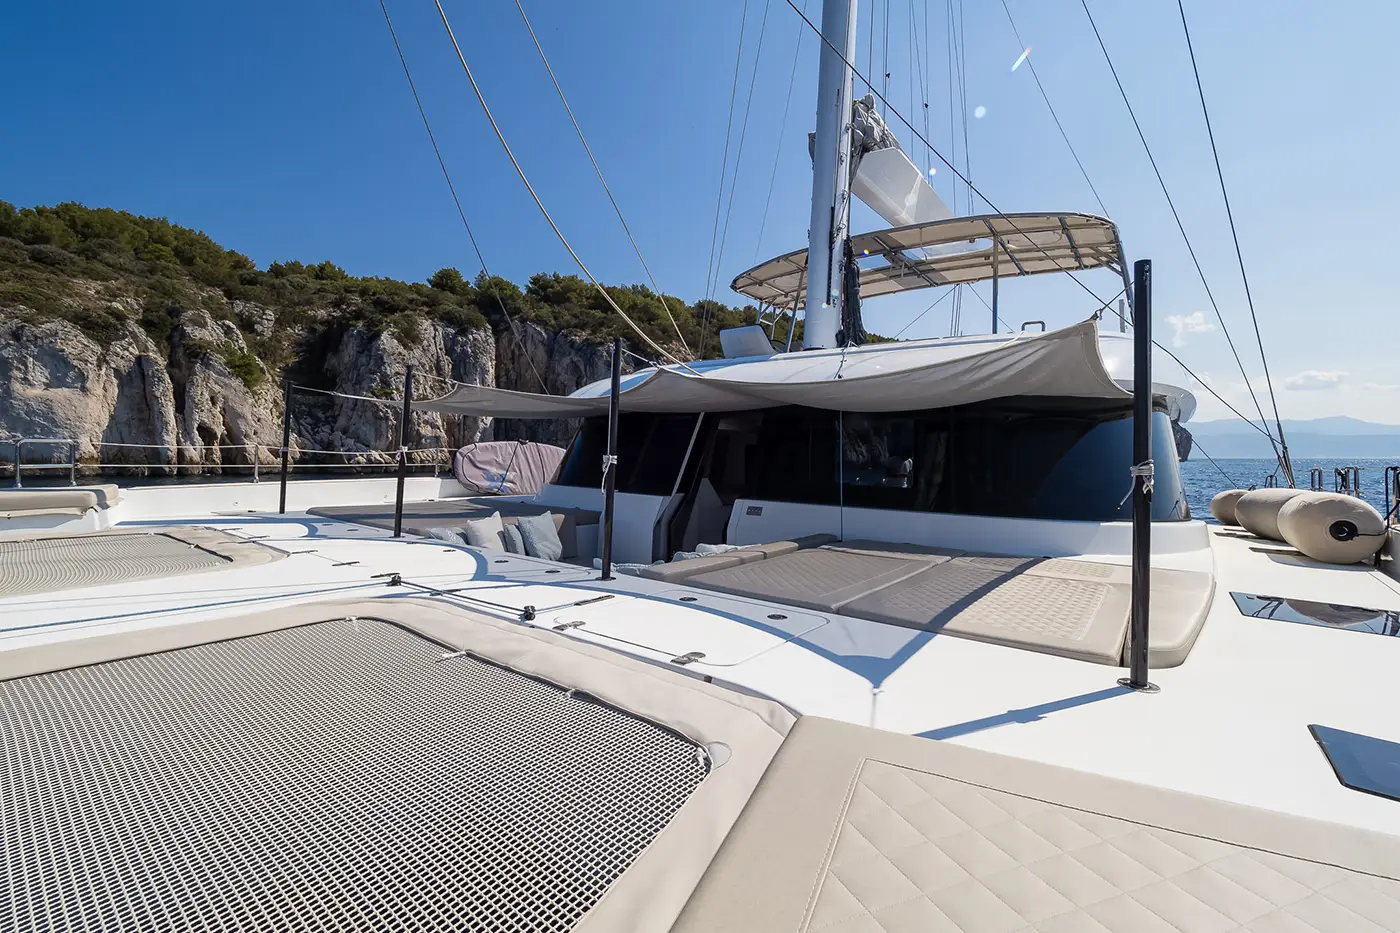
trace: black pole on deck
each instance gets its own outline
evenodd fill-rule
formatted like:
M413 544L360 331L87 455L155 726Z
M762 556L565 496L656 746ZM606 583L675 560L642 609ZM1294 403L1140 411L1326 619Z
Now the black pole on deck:
M294 388L294 384L289 380L285 382L284 393L284 412L282 438L280 453L281 458L279 504L279 514L285 514L289 460L290 427L291 425L290 414Z
M603 462L604 480L604 502L601 580L612 580L613 526L620 408L621 352L621 337L615 337L613 347L609 409L608 438L607 454Z
M1117 681L1122 685L1138 691L1155 692L1159 689L1148 681L1151 533L1151 502L1153 487L1153 464L1151 450L1152 388L1151 359L1151 260L1138 260L1134 265L1133 302L1134 330L1134 389L1132 494L1132 567L1131 616L1129 638L1130 676Z
M408 365L405 372L403 406L399 430L399 441L396 497L393 536L400 537L402 530L402 520L404 493L408 464L408 446L413 384L413 365Z

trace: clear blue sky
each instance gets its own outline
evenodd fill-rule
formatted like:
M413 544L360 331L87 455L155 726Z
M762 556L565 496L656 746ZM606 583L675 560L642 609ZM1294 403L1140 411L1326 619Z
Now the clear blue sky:
M22 206L72 200L168 217L266 263L274 259L333 260L352 272L421 280L443 265L477 269L418 118L376 1L7 3L0 13L0 82L7 88L0 159L0 197ZM1400 423L1400 329L1388 226L1400 207L1392 56L1400 10L1395 0L1351 0L1341 3L1187 0L1193 35L1284 417L1346 414ZM704 293L742 0L604 0L592 3L528 0L526 9L662 288L693 301ZM1077 0L1008 0L1034 64L1132 256L1155 260L1157 335L1167 344L1181 331L1179 354L1236 404L1245 405L1244 387ZM1251 375L1261 374L1174 1L1090 2ZM511 0L444 3L489 101L543 199L599 277L612 284L645 280L545 75ZM482 117L429 1L393 0L389 8L490 269L522 282L534 271L575 271L536 211ZM965 0L968 108L986 107L985 117L969 121L972 178L1002 210L1099 210L1024 67L1000 0ZM717 298L735 300L726 283L756 259L804 245L810 181L804 134L812 127L817 44L810 31L802 40L787 128L779 125L801 22L784 0L771 0ZM945 0L912 0L929 81L931 142L950 152ZM1003 317L1067 324L1091 311L1073 284L1044 277L1006 286ZM889 0L891 101L908 115L922 111L922 92L910 107L910 0ZM867 326L893 334L932 299L919 295L867 304ZM741 116L765 2L750 0L738 108ZM946 301L906 334L935 337L949 328ZM763 243L756 240L776 156L779 169ZM969 298L963 312L965 329L984 328L985 309ZM891 120L908 151L922 164L923 147L905 126ZM885 2L877 2L875 58L883 62ZM861 2L860 67L865 68L870 4ZM1106 296L1117 286L1103 273L1089 281ZM939 170L935 186L950 200L950 172ZM1200 393L1204 418L1225 412ZM857 230L879 225L873 213L860 213Z

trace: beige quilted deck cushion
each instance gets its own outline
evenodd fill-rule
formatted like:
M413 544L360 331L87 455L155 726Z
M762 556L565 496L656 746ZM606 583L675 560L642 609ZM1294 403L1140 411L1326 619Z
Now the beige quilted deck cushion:
M723 930L727 933L1070 933L1336 933L1400 931L1400 838L1155 788L940 742L804 716L794 728L674 928L677 933ZM1302 728L1297 741L1313 741Z
M830 860L804 928L811 931L1011 933L1015 931L1270 931L1400 931L1400 882L1356 874L1335 867L1248 849L1033 800L878 761L865 761L855 785Z

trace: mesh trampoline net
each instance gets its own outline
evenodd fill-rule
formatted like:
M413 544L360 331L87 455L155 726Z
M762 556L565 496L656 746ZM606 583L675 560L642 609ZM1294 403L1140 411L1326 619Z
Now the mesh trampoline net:
M442 646L395 625L371 620L340 620L0 682L2 879L0 926L15 930L271 930L344 929L547 931L571 928L660 831L708 773L702 749L683 737L590 698L469 656L446 656Z

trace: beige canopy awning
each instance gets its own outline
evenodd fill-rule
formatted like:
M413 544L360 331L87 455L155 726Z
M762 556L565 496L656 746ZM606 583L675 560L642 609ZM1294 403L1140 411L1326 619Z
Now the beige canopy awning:
M873 412L947 407L1011 396L1052 396L1126 400L1130 395L1109 376L1099 352L1096 322L1091 319L1056 331L969 340L924 341L906 346L874 345L842 351L810 351L724 365L694 375L670 367L627 376L618 400L622 411L687 413L757 409L782 405L799 405L830 410ZM607 413L607 388L589 387L595 395L562 397L464 385L437 399L414 402L414 409L451 414L525 419L574 418Z
M860 234L850 239L858 261L874 256L881 262L860 272L860 294L865 298L942 285L975 283L997 277L1011 277L1105 267L1121 274L1125 263L1115 224L1104 217L1075 213L1019 213L961 217ZM805 287L808 251L802 249L771 259L739 275L731 285L737 293L782 309L801 304Z

